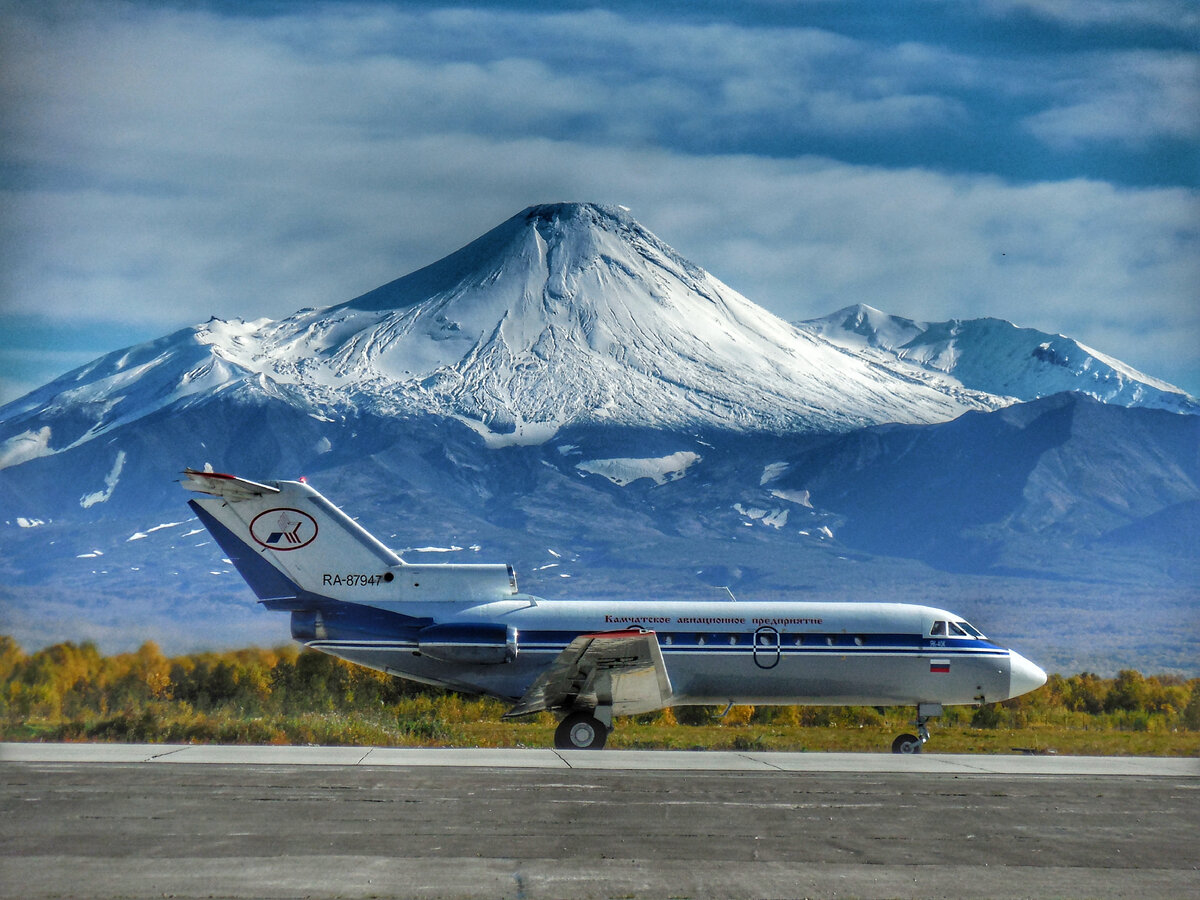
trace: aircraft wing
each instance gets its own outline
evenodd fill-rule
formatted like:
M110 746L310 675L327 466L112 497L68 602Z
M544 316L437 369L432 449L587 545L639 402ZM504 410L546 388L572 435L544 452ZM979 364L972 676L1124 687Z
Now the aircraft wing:
M575 638L534 682L514 707L504 717L521 716L549 709L593 708L597 706L611 706L614 715L628 715L653 711L667 706L672 695L672 689L656 634L637 630L585 634Z
M183 471L187 479L183 486L187 489L220 497L229 501L239 501L279 492L278 488L223 473L207 472L187 468Z

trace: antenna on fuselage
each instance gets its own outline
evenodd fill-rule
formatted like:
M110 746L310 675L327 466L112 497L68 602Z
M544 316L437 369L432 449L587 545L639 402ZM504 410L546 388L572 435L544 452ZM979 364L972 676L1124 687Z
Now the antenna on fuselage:
M727 586L721 586L728 594L731 599L735 602L737 602L737 599L730 587L731 586L725 585Z

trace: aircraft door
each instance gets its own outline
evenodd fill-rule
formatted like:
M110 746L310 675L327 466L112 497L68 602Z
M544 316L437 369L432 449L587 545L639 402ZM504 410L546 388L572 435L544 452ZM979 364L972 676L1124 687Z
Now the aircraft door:
M781 645L780 634L775 628L768 626L758 628L754 635L753 655L755 664L761 669L771 669L779 663L781 655Z

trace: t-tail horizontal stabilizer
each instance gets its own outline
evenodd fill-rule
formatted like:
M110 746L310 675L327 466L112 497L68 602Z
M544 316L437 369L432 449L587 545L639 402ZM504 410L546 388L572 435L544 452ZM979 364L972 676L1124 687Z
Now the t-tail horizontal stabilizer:
M221 497L231 501L240 501L280 492L278 488L244 479L229 474L201 471L188 468L183 472L188 480L183 484L186 489Z

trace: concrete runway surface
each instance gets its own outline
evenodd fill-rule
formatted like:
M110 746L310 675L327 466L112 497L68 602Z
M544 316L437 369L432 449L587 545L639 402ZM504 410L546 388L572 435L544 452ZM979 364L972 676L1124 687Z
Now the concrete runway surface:
M519 898L696 897L1200 897L1200 759L1172 759L938 755L649 752L459 751L341 748L1 744L0 754L0 897L506 897Z

